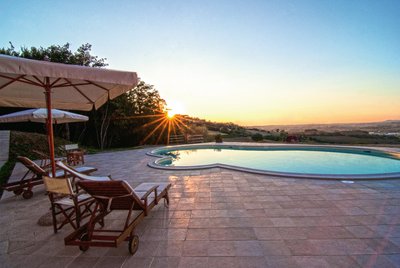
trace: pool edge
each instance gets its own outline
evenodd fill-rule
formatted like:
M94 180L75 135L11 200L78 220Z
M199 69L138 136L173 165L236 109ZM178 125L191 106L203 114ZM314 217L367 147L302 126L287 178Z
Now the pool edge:
M344 175L326 174L317 174L297 173L281 172L267 171L224 164L218 163L208 165L186 166L164 166L156 163L161 160L168 159L168 156L162 156L154 153L163 149L185 149L214 146L218 146L220 148L229 148L229 149L241 147L261 148L267 148L283 146L288 147L321 147L363 150L367 149L399 156L400 152L393 150L394 148L381 147L379 148L364 146L334 145L321 145L299 144L264 144L242 143L202 143L198 144L191 144L168 146L159 147L148 152L146 154L150 156L157 157L158 159L147 163L148 166L155 169L184 171L217 168L221 168L255 174L300 179L313 179L336 180L373 180L396 179L400 179L400 172L393 173L369 174L348 174Z

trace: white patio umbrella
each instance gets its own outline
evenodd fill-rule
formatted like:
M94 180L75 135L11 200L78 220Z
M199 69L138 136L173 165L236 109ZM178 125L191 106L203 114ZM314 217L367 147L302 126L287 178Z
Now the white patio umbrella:
M47 109L43 108L39 108L37 109L30 109L8 114L0 116L0 123L24 122L30 122L47 123L48 116ZM82 115L61 110L55 109L51 109L52 119L52 124L60 124L67 123L88 121L89 117Z
M128 72L79 66L33 60L3 55L0 55L0 106L36 108L46 108L48 112L48 118L47 125L48 131L49 149L53 175L55 174L53 130L51 122L53 123L51 109L54 108L60 109L83 110L88 111L94 108L98 108L109 100L114 98L136 86L139 80L135 72Z

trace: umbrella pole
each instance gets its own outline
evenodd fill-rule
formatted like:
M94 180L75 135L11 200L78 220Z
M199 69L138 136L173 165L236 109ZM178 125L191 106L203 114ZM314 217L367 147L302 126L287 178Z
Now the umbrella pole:
M56 174L55 169L56 171L55 164L54 141L53 130L52 118L51 103L51 88L50 81L49 77L46 77L45 93L46 99L47 113L48 119L47 117L48 142L50 157L51 167L53 178Z

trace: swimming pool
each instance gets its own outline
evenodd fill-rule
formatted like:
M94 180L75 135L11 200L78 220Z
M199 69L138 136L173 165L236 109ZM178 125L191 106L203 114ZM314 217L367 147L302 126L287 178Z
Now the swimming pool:
M154 150L149 154L160 158L148 164L152 167L166 169L177 169L181 170L220 167L265 174L295 177L311 178L360 179L400 178L400 154L367 148L336 146L308 146L300 145L296 146L284 145L253 146L233 145L213 145L208 144L204 145L167 147Z

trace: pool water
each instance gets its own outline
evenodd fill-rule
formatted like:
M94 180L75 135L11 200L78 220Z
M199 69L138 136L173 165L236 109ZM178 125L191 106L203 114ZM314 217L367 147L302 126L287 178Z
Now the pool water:
M275 149L240 149L218 148L194 148L190 149L168 150L161 150L158 154L171 157L158 162L159 165L180 167L189 166L197 166L217 164L222 164L266 171L292 173L321 174L343 175L396 173L400 172L400 160L388 154L380 152L356 150L318 148L287 149L283 148Z

